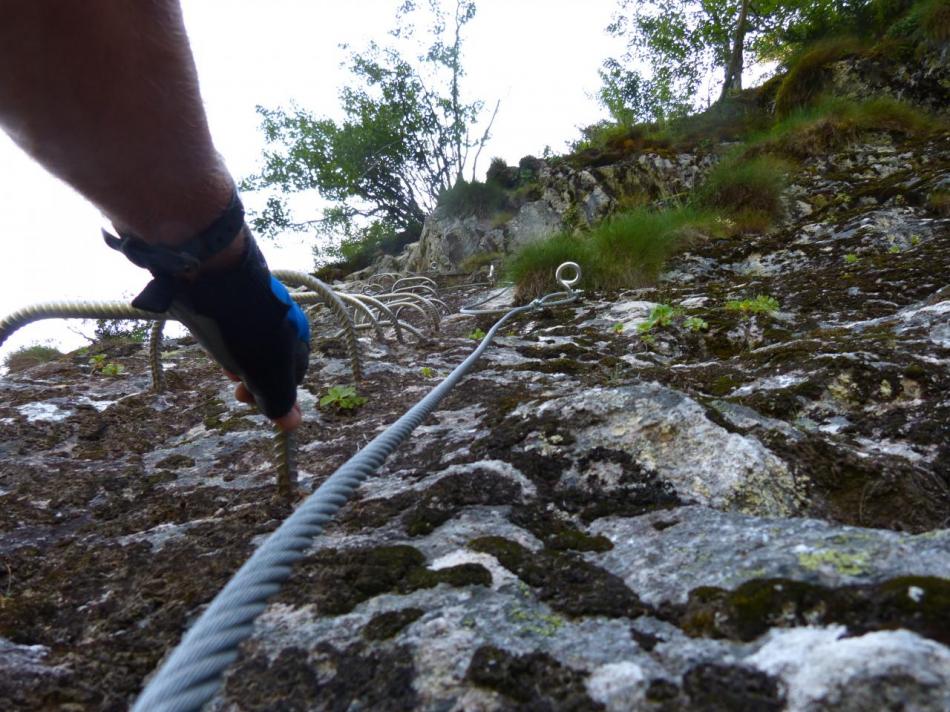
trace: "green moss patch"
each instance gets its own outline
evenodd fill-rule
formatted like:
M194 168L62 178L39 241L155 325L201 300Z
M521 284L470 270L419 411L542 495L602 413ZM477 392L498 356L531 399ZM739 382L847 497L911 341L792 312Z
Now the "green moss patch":
M534 553L517 543L500 537L483 537L468 543L471 549L494 556L506 568L535 589L537 597L559 612L571 617L593 615L636 618L649 610L619 577L589 563L577 556L566 552L544 550Z
M389 611L376 615L367 623L362 632L363 636L370 640L384 640L392 638L404 628L422 616L424 611L417 608L406 608L393 611Z
M466 679L473 684L495 691L518 704L518 709L533 710L561 710L579 712L605 709L601 704L591 699L586 692L585 682L587 674L562 665L552 657L544 653L517 655L493 646L482 646L474 653L466 674Z
M881 584L833 588L787 579L758 579L746 582L733 591L710 587L697 588L690 592L688 602L678 616L678 625L691 636L717 637L745 641L754 640L773 627L843 624L855 633L904 628L946 644L950 641L950 581L935 577L907 576L892 579Z
M320 550L302 561L281 594L279 601L309 600L314 602L319 612L324 615L337 615L349 612L359 603L384 593L409 593L415 590L433 587L441 583L457 586L477 585L490 586L492 578L489 571L479 564L464 564L434 571L427 568L425 556L415 548L408 546L390 546L370 549L336 550Z

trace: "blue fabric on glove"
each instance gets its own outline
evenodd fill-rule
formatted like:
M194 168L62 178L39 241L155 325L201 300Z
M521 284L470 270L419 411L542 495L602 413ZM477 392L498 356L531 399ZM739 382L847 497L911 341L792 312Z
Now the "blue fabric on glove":
M203 274L192 282L151 268L154 278L131 304L137 308L167 314L185 324L205 349L225 368L240 377L255 398L258 407L271 419L288 414L296 401L296 388L303 380L308 365L310 348L310 328L306 317L282 284L271 275L260 251L249 232L245 228L246 248L240 266L230 270Z

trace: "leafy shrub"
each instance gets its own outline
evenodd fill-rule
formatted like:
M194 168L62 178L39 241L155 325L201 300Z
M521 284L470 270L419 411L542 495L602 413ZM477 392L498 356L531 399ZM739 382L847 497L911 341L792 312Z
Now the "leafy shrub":
M111 377L115 377L124 374L126 369L123 365L113 362L107 362L107 355L101 353L90 356L89 363L92 372Z
M499 210L504 209L507 205L507 197L503 188L496 183L484 183L477 181L470 182L460 179L453 187L442 192L439 197L438 206L446 215L458 217L486 217Z
M781 194L786 184L786 166L780 161L767 155L749 159L740 157L725 159L710 172L703 184L696 193L697 204L706 208L723 210L734 216L741 216L746 227L762 228L763 219L766 226L773 219L779 216L782 210Z
M514 167L509 167L504 159L496 156L492 160L486 174L486 183L498 185L507 189L511 189L517 186L519 181L519 169Z
M38 344L22 347L8 354L4 360L4 365L11 372L15 372L27 369L39 364L56 360L64 354L54 347Z
M791 67L778 88L775 101L775 111L778 116L785 116L794 110L808 105L816 100L824 90L830 76L830 64L861 53L861 46L854 38L840 37L820 41L805 50L791 62Z

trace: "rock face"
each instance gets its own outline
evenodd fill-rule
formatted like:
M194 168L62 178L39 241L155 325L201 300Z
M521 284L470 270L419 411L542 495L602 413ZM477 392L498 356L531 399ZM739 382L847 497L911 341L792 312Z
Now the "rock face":
M595 224L614 210L621 199L643 204L681 194L691 189L714 161L710 155L681 154L670 157L646 152L615 164L577 169L562 161L554 163L538 161L536 199L523 203L509 219L498 225L495 218L454 217L437 210L426 220L420 240L409 247L401 262L411 271L455 271L471 256L484 253L510 253L520 246L558 232Z
M327 528L262 615L210 707L214 710L846 710L946 710L950 705L950 223L931 198L950 184L950 137L905 140L879 133L836 153L807 160L786 195L787 217L769 234L705 241L673 260L658 286L534 312L507 326L481 362ZM143 348L135 343L99 347L126 370L111 378L80 353L0 379L0 697L9 709L123 710L193 618L292 507L275 496L270 430L263 418L233 401L216 368L192 344L169 342L163 355L170 390L151 395ZM369 344L363 406L356 412L317 409L315 397L348 378L344 352L331 338L318 341L301 399L308 419L299 432L300 483L312 489L461 361L474 345L468 334L493 322L453 314L428 343ZM578 173L563 174L595 215L603 201ZM677 310L666 326L641 327L659 302ZM632 164L591 170L591 176L647 176ZM671 167L671 185L702 166L698 160ZM452 307L484 293L444 291ZM762 295L760 311L726 307ZM554 187L543 201L560 215Z

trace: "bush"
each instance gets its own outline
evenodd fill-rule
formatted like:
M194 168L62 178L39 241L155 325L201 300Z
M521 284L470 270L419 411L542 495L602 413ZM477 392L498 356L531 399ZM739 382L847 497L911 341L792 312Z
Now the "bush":
M4 366L12 372L21 371L42 363L53 361L64 355L58 349L44 345L35 344L29 346L23 347L8 354L4 360Z
M554 277L556 269L563 263L570 261L576 262L582 267L582 285L590 283L594 263L589 241L567 233L558 233L549 238L527 244L514 253L506 263L506 276L516 284L515 299L519 302L524 302L551 291L557 291L561 289Z
M714 219L712 214L689 207L680 207L661 211L640 208L616 215L606 220L591 231L590 238L594 262L591 276L597 288L617 289L641 286L654 280L668 258L707 228Z
M498 185L507 189L512 189L518 184L519 176L519 172L517 168L509 167L504 159L499 157L496 157L492 159L486 174L486 183Z
M782 118L794 110L812 104L823 92L830 76L829 66L835 62L861 53L861 46L854 38L840 37L823 40L808 48L792 60L790 68L777 90L775 102L775 113Z
M706 208L722 210L732 215L734 220L740 216L745 226L754 225L758 227L766 226L782 213L781 195L786 185L786 165L779 160L766 155L749 159L740 157L724 159L710 172L702 186L696 192L697 205Z
M460 179L453 187L441 193L439 197L437 208L442 210L446 215L458 217L486 217L499 210L506 208L508 201L504 189L496 183L484 183L477 181L470 182Z
M751 138L744 155L748 157L765 153L775 153L795 158L804 158L825 153L852 140L863 131L880 130L902 133L925 133L940 127L941 123L924 113L920 109L890 98L882 97L861 102L841 98L827 97L813 106L795 111L774 125L767 131Z
M887 33L888 37L940 43L950 41L950 0L924 0L915 3L899 21L892 23Z

